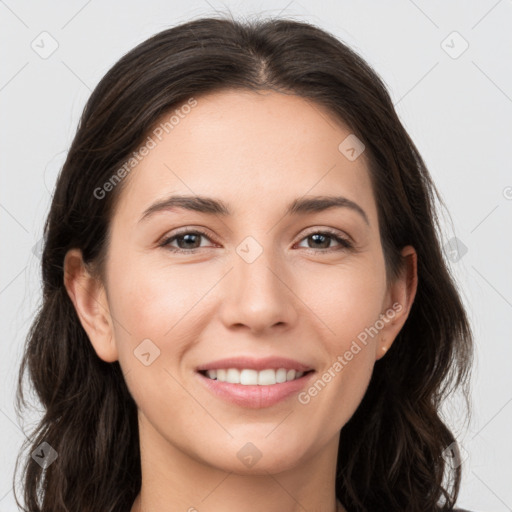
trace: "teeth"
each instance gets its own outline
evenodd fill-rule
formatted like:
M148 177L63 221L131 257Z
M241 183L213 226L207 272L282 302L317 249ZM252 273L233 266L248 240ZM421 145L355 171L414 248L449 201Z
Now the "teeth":
M252 369L244 369L240 370L235 368L225 369L207 370L206 374L211 379L215 379L219 381L235 384L250 385L273 385L277 383L282 383L297 379L303 376L304 372L293 370L288 370L284 368L274 369L266 369L261 371L257 371Z

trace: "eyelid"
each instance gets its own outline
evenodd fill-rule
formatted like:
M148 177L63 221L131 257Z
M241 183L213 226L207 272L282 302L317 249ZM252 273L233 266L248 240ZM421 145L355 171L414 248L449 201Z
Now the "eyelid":
M297 243L299 243L306 239L313 234L317 234L326 235L330 237L339 244L340 247L333 247L325 249L318 249L306 247L305 250L315 253L330 253L344 250L347 251L356 251L356 246L354 240L348 235L334 228L321 228L315 227L301 236Z
M169 233L164 235L157 243L158 246L166 246L171 240L183 235L188 234L199 234L203 236L212 242L216 244L215 238L210 235L205 229L206 228L191 226L184 226L186 227L179 228ZM187 251L195 250L191 249Z
M325 233L342 238L351 243L354 244L355 242L350 235L349 235L344 231L335 228L327 227L321 227L315 226L310 229L306 228L307 229L306 233L301 235L303 237L299 241L308 236L312 234L321 233Z

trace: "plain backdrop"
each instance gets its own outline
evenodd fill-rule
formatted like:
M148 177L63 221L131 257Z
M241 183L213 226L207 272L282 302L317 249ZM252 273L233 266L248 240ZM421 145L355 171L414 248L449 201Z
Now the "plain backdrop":
M460 399L455 398L445 406L446 417L463 448L464 463L463 482L458 505L474 511L512 511L512 445L511 440L512 408L511 335L512 300L511 243L512 223L512 1L506 0L436 2L401 0L383 2L288 0L234 2L215 0L172 1L166 0L124 1L74 0L45 2L0 0L0 78L1 138L0 234L2 243L0 282L1 331L0 386L0 512L17 511L11 486L16 455L25 436L38 418L37 410L18 421L13 408L16 378L25 337L41 297L38 247L55 180L75 132L84 103L102 76L122 55L154 33L191 19L229 11L237 18L280 16L312 22L336 35L365 58L387 84L401 120L419 148L451 215L442 215L444 246L473 325L476 349L472 381L473 418L466 426Z

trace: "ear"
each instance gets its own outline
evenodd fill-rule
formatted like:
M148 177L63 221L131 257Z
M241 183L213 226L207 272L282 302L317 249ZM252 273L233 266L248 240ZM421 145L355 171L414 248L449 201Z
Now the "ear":
M402 249L401 254L404 260L403 270L398 278L389 286L384 303L384 311L382 317L384 326L380 332L380 337L375 347L375 359L378 360L384 356L396 338L406 321L413 303L416 293L418 280L417 275L417 255L415 249L411 246L407 246Z
M82 252L78 249L71 249L66 254L64 261L64 284L68 294L74 306L81 323L89 338L98 356L106 362L112 362L118 359L117 349L114 342L114 331L105 288L99 279L91 275L83 261Z

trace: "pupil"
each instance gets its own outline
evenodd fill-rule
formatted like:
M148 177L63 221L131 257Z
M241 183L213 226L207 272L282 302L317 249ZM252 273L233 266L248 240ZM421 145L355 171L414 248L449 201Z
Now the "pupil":
M316 241L318 241L318 238L323 239L324 239L324 242L329 238L324 235L320 234L313 234L315 235L311 235L311 239L312 238ZM320 241L321 243L321 240Z
M184 240L185 244L189 243L193 243L193 240L190 240L190 237L197 237L197 235L193 234L185 234L187 235L183 235L182 238ZM187 248L189 247L184 247Z

